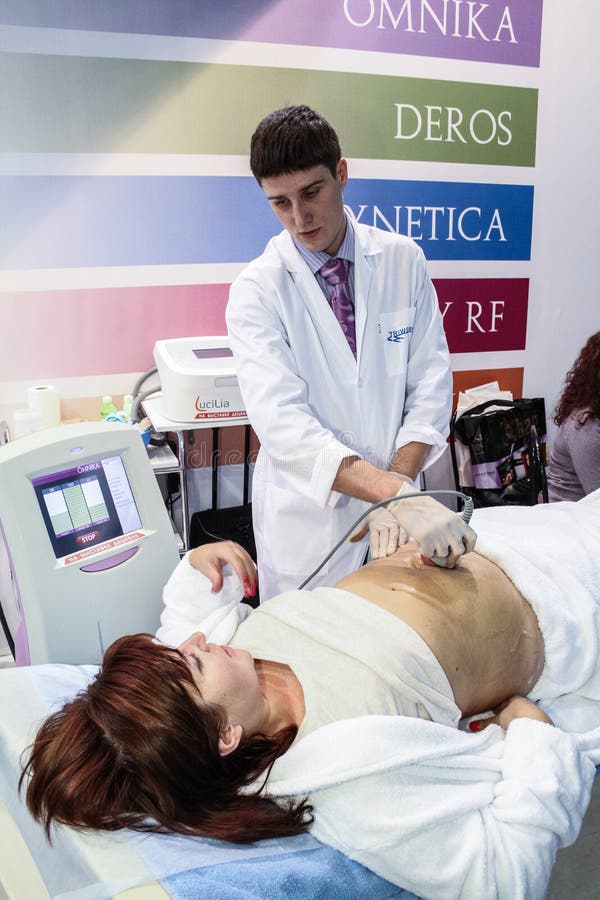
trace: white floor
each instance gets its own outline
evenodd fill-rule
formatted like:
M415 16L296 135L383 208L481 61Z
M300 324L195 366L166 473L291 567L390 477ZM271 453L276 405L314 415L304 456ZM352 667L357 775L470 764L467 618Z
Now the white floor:
M595 782L589 807L578 839L574 845L559 852L547 895L545 900L597 900L600 896L600 776L597 776Z

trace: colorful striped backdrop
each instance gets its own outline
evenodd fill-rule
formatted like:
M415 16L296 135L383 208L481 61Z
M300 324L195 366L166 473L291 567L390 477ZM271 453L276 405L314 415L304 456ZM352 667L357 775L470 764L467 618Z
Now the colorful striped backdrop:
M245 4L163 0L46 3L42 0L4 0L0 5L0 207L4 226L0 232L0 420L25 404L28 385L53 382L61 392L63 417L97 417L101 394L112 393L118 401L153 362L152 347L157 338L225 333L224 313L229 283L277 229L277 223L248 171L249 135L262 114L287 103L307 103L321 110L337 127L351 171L345 201L357 219L412 235L429 258L451 349L457 389L494 378L521 394L529 303L539 302L529 290L534 198L542 1L524 0L483 4L388 0L249 0Z

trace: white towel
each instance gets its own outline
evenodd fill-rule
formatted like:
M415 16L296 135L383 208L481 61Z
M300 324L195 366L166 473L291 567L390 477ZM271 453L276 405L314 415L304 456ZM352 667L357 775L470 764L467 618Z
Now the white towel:
M600 669L599 663L600 633L600 489L577 503L566 502L529 507L491 508L476 511L471 522L478 533L476 551L501 567L534 609L544 638L546 665L541 677L530 694L537 699L550 700L562 695L575 693L582 698L600 699Z

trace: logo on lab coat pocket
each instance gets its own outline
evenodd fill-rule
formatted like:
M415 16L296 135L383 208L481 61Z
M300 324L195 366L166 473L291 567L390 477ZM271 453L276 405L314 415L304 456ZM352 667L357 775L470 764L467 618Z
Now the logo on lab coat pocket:
M398 329L391 330L388 332L387 339L388 342L402 342L406 336L412 334L413 330L413 326L408 326Z

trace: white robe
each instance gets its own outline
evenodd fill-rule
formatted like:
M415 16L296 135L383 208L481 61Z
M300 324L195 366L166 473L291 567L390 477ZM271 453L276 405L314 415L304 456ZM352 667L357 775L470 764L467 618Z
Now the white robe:
M312 834L391 881L425 898L477 900L543 900L557 849L575 841L588 803L596 765L600 760L600 490L581 501L528 508L499 508L476 511L472 522L479 536L478 551L502 567L536 611L546 646L546 666L531 694L561 728L528 719L513 720L506 732L494 725L477 735L412 717L372 716L335 722L307 735L275 763L267 786L273 797L308 797L316 813ZM235 577L229 576L220 595L210 595L208 581L184 560L165 589L165 608L158 636L170 644L180 642L193 630L216 629L208 635L214 641L228 641L247 611L235 602L240 590Z

